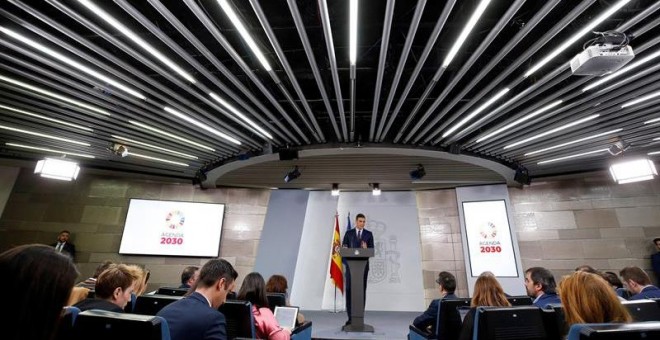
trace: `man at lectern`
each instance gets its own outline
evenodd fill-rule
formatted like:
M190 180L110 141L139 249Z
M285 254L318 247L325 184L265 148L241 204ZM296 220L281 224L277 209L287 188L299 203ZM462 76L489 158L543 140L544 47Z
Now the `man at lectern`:
M355 224L355 228L347 231L344 236L342 244L343 247L354 248L374 248L374 243L373 234L364 228L366 223L366 218L364 214L360 213L356 215ZM344 271L345 275L346 305L346 309L348 316L348 320L345 325L351 324L351 295L350 272L347 267ZM363 295L366 302L366 295L367 281L369 269L369 264L367 263L364 275L364 293Z

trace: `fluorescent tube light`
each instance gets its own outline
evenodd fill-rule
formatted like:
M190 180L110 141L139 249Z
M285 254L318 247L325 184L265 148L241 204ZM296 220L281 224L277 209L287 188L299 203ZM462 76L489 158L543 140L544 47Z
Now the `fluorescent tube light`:
M638 98L625 103L621 106L621 108L625 108L648 100L656 97L660 96L660 90L656 92L652 93Z
M21 148L32 150L42 151L47 152L71 156L75 156L87 158L94 159L95 157L91 155L75 153L61 150L57 150L51 149L50 148L30 146L16 143L12 143L8 142L9 143L4 143L8 146L16 147Z
M526 78L538 70L574 43L584 35L592 31L592 29L601 23L617 11L627 4L631 0L621 0L595 19L593 20L586 26L572 36L557 48L527 71L524 75L524 78Z
M357 47L358 13L358 0L350 0L349 7L349 55L350 65L356 65L357 53Z
M251 120L246 116L231 105L212 92L208 94L215 100L228 109L234 114L251 126L251 127L255 129L264 136L270 139L273 139L272 135Z
M486 8L489 4L491 0L482 0L470 18L444 60L442 66L443 68L447 68L465 41L467 37L478 21L484 12Z
M94 106L89 105L73 99L63 96L57 94L28 84L17 80L0 75L0 79L12 84L17 85L30 90L58 99L77 106L99 113L105 115L110 116L110 113Z
M580 124L594 119L600 116L600 114L595 114L579 120L570 123L551 130L547 131L525 139L506 146L503 148L506 149L511 148L537 139L546 136Z
M660 155L660 151L653 151L655 152L650 152L646 154L650 156L653 155Z
M191 159L198 159L198 157L196 156L183 153L169 149L150 144L127 138L115 135L111 135L111 137L117 139L134 144L150 148L164 152L169 153L173 155Z
M70 181L76 179L80 170L78 163L63 159L46 158L46 159L38 161L34 171L34 173L38 174L42 177L60 180Z
M498 100L503 96L511 90L509 88L505 88L499 92L493 97L483 104L470 114L459 122L446 131L441 137L445 138L448 136L484 110Z
M620 128L618 129L617 129L598 134L567 142L549 147L524 154L524 156L530 156L536 154L541 153L555 149L574 144L582 142L588 140L608 135L610 134L619 132L623 130L624 129Z
M635 62L628 65L621 69L594 82L583 88L582 92L585 92L591 89L622 75L636 68L657 57L660 56L660 49L652 54L641 59Z
M73 60L56 51L49 48L9 29L0 26L0 31L34 48L71 66L109 84L130 94L143 100L146 100L146 97L140 93L96 71Z
M164 107L165 111L173 115L209 132L217 136L237 145L241 145L241 142L234 138L224 133L223 133L216 129L211 127L188 116L169 107Z
M118 21L93 3L87 0L79 0L79 2L89 9L95 14L104 20L126 36L132 40L149 53L173 70L190 82L194 84L196 81L190 74L186 72L172 61L141 38Z
M644 122L643 124L651 124L657 122L659 122L660 120L660 116L659 118L655 118Z
M66 142L74 144L86 146L90 146L90 144L69 139L41 133L23 129L15 128L3 125L0 125L0 129L2 129L31 135L50 139Z
M513 122L504 126L503 127L492 132L482 137L478 138L476 142L478 143L497 135L514 127L536 116L553 108L557 106L563 102L562 100L558 100L541 108Z
M198 147L199 148L207 150L213 152L216 150L211 147L192 141L171 133L152 127L136 121L129 120L129 123L148 130L160 135L177 140L180 142Z
M607 149L598 149L600 150L596 150L588 152L580 153L562 157L552 159L538 162L537 164L539 165L556 162L585 156L600 153L606 152L609 150Z
M137 153L132 152L128 152L128 155L149 160L151 160L165 163L188 167L189 165L185 163L173 161L165 159L149 156Z
M94 131L90 128L57 119L30 112L15 108L3 105L0 104L0 108L20 113L33 117L53 122L58 124L75 128L91 132Z
M641 158L643 159L624 160L615 163L610 166L610 172L614 180L619 184L623 184L648 180L651 180L658 175L656 168L653 162L647 158Z
M236 28L240 34L262 65L266 71L271 71L272 69L268 61L263 54L252 37L249 33L246 28L236 14L233 9L229 4L227 0L218 0L220 6Z

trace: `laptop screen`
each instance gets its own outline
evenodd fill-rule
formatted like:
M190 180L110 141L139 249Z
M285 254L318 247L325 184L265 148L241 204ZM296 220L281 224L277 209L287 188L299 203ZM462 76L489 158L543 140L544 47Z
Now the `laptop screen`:
M284 328L291 329L295 328L297 317L299 307L291 306L276 306L274 311L274 315L280 326Z

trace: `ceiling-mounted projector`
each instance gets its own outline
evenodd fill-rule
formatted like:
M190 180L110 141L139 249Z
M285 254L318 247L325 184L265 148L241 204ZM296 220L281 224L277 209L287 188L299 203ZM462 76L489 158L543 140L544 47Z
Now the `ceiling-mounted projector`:
M605 44L607 45L593 45L588 47L582 52L574 57L570 63L573 75L589 75L602 76L616 71L624 66L634 58L633 48L628 45L622 46Z

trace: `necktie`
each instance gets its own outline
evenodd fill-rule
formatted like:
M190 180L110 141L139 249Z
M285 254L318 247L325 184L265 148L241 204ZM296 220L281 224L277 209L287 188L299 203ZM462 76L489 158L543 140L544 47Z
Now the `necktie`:
M56 249L57 249L58 252L61 252L63 247L63 243L59 243Z
M359 230L357 236L359 241L361 241L361 230Z

